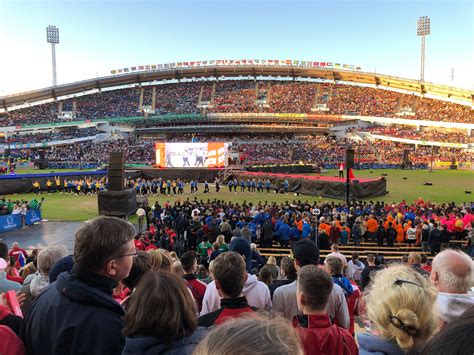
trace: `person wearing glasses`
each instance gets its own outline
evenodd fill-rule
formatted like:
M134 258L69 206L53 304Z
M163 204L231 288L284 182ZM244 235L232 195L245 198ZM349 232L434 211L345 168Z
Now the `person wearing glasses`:
M437 292L428 279L413 269L406 266L401 265L391 267L377 272L365 298L366 306L366 314L372 325L371 333L358 333L357 338L359 346L359 355L373 354L402 355L416 349L424 344L433 334L437 325L437 319L435 311L435 304L437 296Z
M56 282L42 292L31 306L25 317L20 334L24 342L28 354L121 354L126 341L122 335L124 310L112 297L112 293L120 281L128 277L134 260L137 255L134 243L135 228L132 224L118 218L101 216L83 223L75 234L74 255L74 265L71 271L59 274Z

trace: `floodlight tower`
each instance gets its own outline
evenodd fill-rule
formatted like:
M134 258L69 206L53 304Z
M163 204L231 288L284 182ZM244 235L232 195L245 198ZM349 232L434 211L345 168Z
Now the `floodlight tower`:
M425 36L430 34L430 18L427 16L421 16L417 21L417 36L421 36L421 51L420 78L421 82L424 82L425 57Z
M46 28L47 34L47 42L52 44L52 69L53 79L52 83L54 88L57 84L56 68L56 64L55 45L59 43L59 28L51 25Z

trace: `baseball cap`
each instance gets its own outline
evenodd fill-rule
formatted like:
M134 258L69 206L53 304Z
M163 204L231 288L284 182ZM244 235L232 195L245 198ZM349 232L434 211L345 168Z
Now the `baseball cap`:
M320 252L318 247L315 243L308 239L304 239L297 242L294 247L294 257L298 262L301 266L309 265L313 265L317 264L319 260L319 256Z
M3 258L0 258L0 270L3 270L7 268L8 264Z

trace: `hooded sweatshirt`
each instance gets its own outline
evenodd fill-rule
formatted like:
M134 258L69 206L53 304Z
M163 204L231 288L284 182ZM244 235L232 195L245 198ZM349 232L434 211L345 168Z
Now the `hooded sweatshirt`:
M243 288L243 293L247 300L249 306L259 309L264 309L267 311L271 311L272 305L269 289L263 282L257 280L257 276L253 275L247 274L247 279ZM221 308L221 299L217 291L214 280L208 284L202 303L202 310L200 314L202 316L208 313L213 312Z
M359 355L367 355L371 354L378 355L405 355L405 353L396 343L380 338L368 333L359 333L357 336L357 340L359 347Z
M451 322L463 314L465 311L474 306L474 295L469 293L467 294L458 294L438 292L437 303L438 315L441 320L446 323L450 323Z

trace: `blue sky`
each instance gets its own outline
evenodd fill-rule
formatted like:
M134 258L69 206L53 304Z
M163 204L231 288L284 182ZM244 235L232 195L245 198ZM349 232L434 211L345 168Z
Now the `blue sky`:
M425 80L438 83L473 88L473 4L469 0L393 1L378 0L356 1L267 1L263 0L231 1L77 1L65 0L34 1L0 0L0 95L43 87L51 86L51 48L46 42L45 27L50 24L60 27L60 43L57 48L58 84L109 74L111 69L132 66L190 60L252 58L257 59L286 59L328 61L359 65L366 71L419 79L420 38L416 37L416 21L419 16L431 16L431 35L427 37ZM455 82L450 79L451 67L455 68Z

